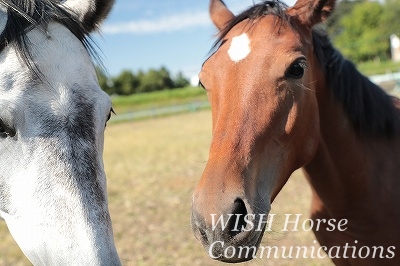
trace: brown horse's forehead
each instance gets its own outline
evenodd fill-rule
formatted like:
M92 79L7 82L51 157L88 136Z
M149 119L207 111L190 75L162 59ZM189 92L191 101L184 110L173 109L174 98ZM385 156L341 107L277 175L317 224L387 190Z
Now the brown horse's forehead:
M277 74L283 71L292 61L301 56L305 56L308 48L298 32L286 21L279 18L273 15L269 15L253 21L244 20L232 28L221 41L220 47L216 50L204 64L200 75L200 79L205 82L204 78L209 75L215 76L219 72L218 79L222 78L224 72L235 72L239 69L247 69L250 67L264 68L263 64L274 64ZM243 66L248 63L248 67Z

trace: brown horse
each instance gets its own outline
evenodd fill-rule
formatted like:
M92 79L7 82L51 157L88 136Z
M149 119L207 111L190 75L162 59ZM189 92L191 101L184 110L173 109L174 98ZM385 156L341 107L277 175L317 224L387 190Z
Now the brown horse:
M237 262L249 260L257 256L254 250L262 251L260 245L271 204L294 170L303 167L313 192L311 218L314 232L321 245L322 255L329 256L336 265L400 265L400 233L400 101L388 95L357 71L353 64L345 59L332 45L323 30L313 27L319 23L325 21L334 9L335 0L299 0L292 8L276 1L268 1L255 5L237 16L233 15L220 0L211 0L210 7L211 18L220 31L213 53L205 62L200 73L200 81L207 92L212 108L213 133L208 162L193 196L192 217L192 227L195 235L202 243L212 258L227 262Z

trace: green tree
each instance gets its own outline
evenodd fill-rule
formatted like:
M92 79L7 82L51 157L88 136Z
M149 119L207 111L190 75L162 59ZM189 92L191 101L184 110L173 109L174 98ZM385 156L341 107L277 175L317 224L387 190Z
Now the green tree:
M389 47L388 37L383 33L382 26L383 28L382 16L384 12L383 6L378 2L373 2L365 1L354 6L354 7L348 15L342 17L340 21L340 26L343 27L343 31L334 39L335 44L342 52L346 56L356 62L366 61L377 58L386 58Z
M182 88L188 86L190 83L188 79L184 76L182 72L179 72L174 80L174 87L177 88Z
M166 67L162 66L159 71L159 74L162 80L162 82L165 90L166 89L170 89L174 88L174 83L169 72Z
M137 92L137 90L139 86L139 80L132 72L128 70L123 70L117 77L113 79L114 90L116 94L121 95L129 95Z
M140 75L140 79L139 92L148 92L161 90L165 89L169 89L173 88L174 84L170 76L169 71L164 67L162 67L158 70L154 69L150 69L147 73L142 73L144 74Z
M384 3L384 10L382 18L382 22L383 24L382 31L383 29L385 35L389 38L390 35L393 34L400 36L400 0L386 0Z
M172 79L169 72L165 66L158 69L150 69L146 72L139 70L136 74L129 70L124 70L117 77L109 78L102 69L98 67L96 69L100 85L104 91L109 94L128 95L136 93L147 92L184 87L190 84L188 80L180 71L174 79Z
M115 90L111 80L105 72L101 67L96 67L96 71L98 79L99 84L103 91L110 95L115 93Z
M366 0L343 0L339 2L338 1L335 10L331 16L329 18L326 23L327 30L329 35L332 39L334 39L344 31L343 25L341 25L341 19L347 15L353 10L354 6Z

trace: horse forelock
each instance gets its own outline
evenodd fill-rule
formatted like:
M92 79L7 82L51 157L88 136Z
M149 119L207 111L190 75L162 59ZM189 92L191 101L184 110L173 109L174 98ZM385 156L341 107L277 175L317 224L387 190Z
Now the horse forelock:
M40 69L33 62L29 47L29 40L25 34L29 31L36 27L43 31L47 35L47 26L52 21L60 23L73 33L95 60L101 64L101 61L95 49L89 34L84 24L82 24L76 16L72 14L70 10L61 5L60 1L48 0L25 0L21 1L9 0L0 0L0 5L7 13L3 15L7 16L6 23L3 30L0 35L0 52L6 47L10 45L14 47L22 60L35 75L41 77Z
M278 0L268 0L252 6L246 10L236 16L226 24L225 28L218 34L218 38L213 47L217 46L224 38L232 28L241 22L247 19L253 21L265 16L270 15L274 15L277 17L289 22L289 19L285 12L287 8L286 4ZM283 20L276 20L277 22Z

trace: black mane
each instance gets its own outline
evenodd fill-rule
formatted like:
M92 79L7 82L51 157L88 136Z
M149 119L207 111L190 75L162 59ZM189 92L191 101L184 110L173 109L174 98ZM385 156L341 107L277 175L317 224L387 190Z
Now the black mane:
M85 27L72 12L61 5L61 1L55 0L0 0L0 5L7 7L7 23L4 30L0 35L0 51L2 51L6 46L11 45L17 50L22 59L33 72L40 76L40 71L32 61L31 55L29 49L29 41L25 35L28 31L35 27L42 27L44 33L50 21L55 21L60 23L69 29L81 42L90 53L93 56L98 60L98 57L93 48L88 32Z
M400 128L400 117L394 103L395 98L389 95L382 89L367 78L358 71L353 63L343 57L341 53L333 47L327 34L321 30L313 30L313 43L316 56L320 63L324 68L327 83L336 99L342 103L344 109L358 132L362 134L373 135L381 135L389 137L399 133Z
M344 58L339 51L334 48L325 32L319 28L313 30L313 39L314 51L317 58L324 71L327 81L326 83L330 88L335 99L340 102L351 121L355 129L359 134L391 137L400 131L400 116L394 104L395 99L387 94L378 86L373 83L366 77L361 74L352 63ZM251 7L233 18L220 33L219 37L214 46L215 49L235 25L247 19L253 21L261 17L268 15L274 15L278 18L277 23L281 23L286 22L290 24L290 19L286 13L287 6L278 0L273 1L264 1Z

